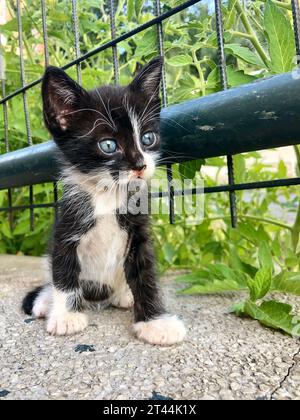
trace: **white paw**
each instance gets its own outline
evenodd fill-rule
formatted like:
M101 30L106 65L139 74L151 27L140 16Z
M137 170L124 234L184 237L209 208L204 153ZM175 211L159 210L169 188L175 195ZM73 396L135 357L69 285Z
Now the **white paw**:
M88 324L88 319L86 315L82 313L76 312L69 312L65 314L60 316L52 315L51 314L47 322L47 332L52 335L68 335L77 333L84 330Z
M186 334L186 331L183 322L175 316L167 315L162 315L162 316L153 320L148 321L144 322L139 322L133 325L134 331L138 339L145 341L152 344L165 345L171 345L183 341Z
M45 318L47 315L49 311L50 305L50 296L45 294L42 294L38 296L33 306L32 311L32 315L37 318Z
M133 296L131 291L129 289L120 295L116 295L112 298L111 303L113 306L124 309L128 309L132 307L134 302Z

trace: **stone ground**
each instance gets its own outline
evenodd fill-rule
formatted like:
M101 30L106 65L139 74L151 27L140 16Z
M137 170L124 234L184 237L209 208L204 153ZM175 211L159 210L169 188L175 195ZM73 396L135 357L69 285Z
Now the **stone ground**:
M227 308L238 299L237 295L191 297L175 295L178 288L171 275L161 280L170 311L182 315L188 330L187 340L182 344L166 348L141 343L134 338L131 332L132 315L130 311L123 311L111 308L90 315L90 325L86 331L75 336L60 338L47 336L44 321L35 321L22 314L18 308L25 292L42 281L41 259L33 257L0 256L0 399L151 399L154 392L171 399L300 399L300 342L284 335L262 327L255 321L239 318L226 314ZM95 351L81 351L89 349Z

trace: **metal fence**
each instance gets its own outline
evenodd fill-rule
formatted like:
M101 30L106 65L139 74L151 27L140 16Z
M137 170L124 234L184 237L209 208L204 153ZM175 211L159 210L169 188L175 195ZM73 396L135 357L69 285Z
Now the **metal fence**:
M30 210L30 227L34 230L34 209L49 207L57 208L58 195L56 182L53 183L53 202L38 204L34 203L34 189L33 185L39 182L53 180L54 176L49 169L46 175L40 176L34 173L30 167L25 164L28 160L32 163L32 156L36 152L31 148L24 149L24 153L10 152L7 105L10 100L19 95L23 96L23 106L28 146L32 146L32 140L27 97L28 90L41 83L41 78L26 84L26 78L24 60L24 49L22 33L22 14L21 1L17 0L17 17L21 87L6 95L6 85L4 76L1 81L2 91L2 98L0 102L3 108L5 145L6 154L0 157L0 189L8 188L8 206L0 208L1 212L8 212L10 225L13 226L13 215L16 210ZM155 18L119 36L116 36L115 9L115 0L108 0L106 4L110 12L110 18L111 40L82 55L80 50L77 7L77 0L70 0L72 11L72 24L74 36L74 45L75 55L74 59L63 66L65 70L75 66L79 83L81 82L81 63L93 56L99 54L108 49L112 49L114 76L115 83L119 83L119 64L117 47L119 43L151 27L156 26L159 55L164 56L164 39L163 22L171 17L202 1L200 0L190 0L162 13L160 0L153 0L155 13ZM207 142L207 152L204 147L196 150L195 155L190 154L191 158L218 156L224 149L227 156L228 178L228 185L223 185L204 188L204 193L228 192L232 226L237 226L237 212L235 191L259 188L268 188L300 184L300 178L284 179L239 184L235 184L232 152L237 153L250 150L255 150L255 142L247 141L240 147L232 148L229 141L222 146L216 144L216 151L211 151ZM216 29L218 44L218 65L222 90L226 92L228 88L222 12L222 0L214 0ZM169 186L168 192L153 193L154 197L169 197L170 223L174 223L174 196L182 194L172 188L172 163L171 158L165 167ZM300 13L298 0L291 0L296 48L295 54L300 64ZM276 89L285 89L280 95L297 95L296 86L280 76L276 82L266 80L266 84L272 88L272 95ZM29 188L29 205L14 206L12 198L12 188L27 184ZM270 143L261 144L257 149L295 144L299 142L299 137L294 138L295 131L288 135L274 136ZM49 65L49 54L47 28L47 10L45 0L41 0L40 4L42 16L42 20L45 66ZM205 112L205 108L215 106L219 98L212 99L201 98L202 103L191 112ZM161 90L162 105L166 110L165 114L168 119L168 103L165 74L162 79ZM51 152L53 146L48 145L43 148L38 149L39 165L43 165L48 155L47 149ZM172 108L170 112L180 116L180 105ZM188 193L197 194L198 190L192 188ZM239 91L235 89L235 98L239 96ZM274 133L278 128L275 123L273 129ZM180 134L180 129L177 133L177 139ZM176 147L180 149L180 142ZM281 101L278 96L277 101ZM288 115L286 117L288 125Z

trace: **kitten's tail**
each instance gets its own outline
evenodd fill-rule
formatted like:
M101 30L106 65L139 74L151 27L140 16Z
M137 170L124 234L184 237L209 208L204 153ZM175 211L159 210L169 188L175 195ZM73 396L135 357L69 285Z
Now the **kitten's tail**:
M36 299L41 292L44 288L44 286L42 286L35 288L35 289L27 294L24 298L22 304L22 310L28 315L32 315L32 310Z

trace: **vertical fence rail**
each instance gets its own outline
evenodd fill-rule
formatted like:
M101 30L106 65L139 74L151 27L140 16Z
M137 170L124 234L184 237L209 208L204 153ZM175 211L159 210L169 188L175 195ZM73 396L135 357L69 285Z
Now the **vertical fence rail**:
M7 154L10 150L9 143L8 118L8 111L7 104L5 101L3 104L3 111L4 131L5 151ZM1 90L1 94L3 98L5 97L6 93L6 80L5 67L4 58L2 61L2 57L0 52L0 70ZM12 190L8 188L7 194L8 192L8 214L10 230L13 230L13 223L12 194ZM2 45L1 34L0 37L0 48Z
M46 68L49 64L49 51L48 46L47 27L46 19L47 15L46 10L46 5L45 0L41 0L41 4L42 22L42 28L43 38L44 54L45 66Z
M222 18L222 5L221 0L215 0L216 31L217 33L218 49L219 63L219 71L221 83L222 90L226 90L228 88L228 84L226 66L226 59L224 45L224 34ZM229 194L230 205L231 223L233 227L237 227L236 195L234 191L230 191ZM231 155L228 155L227 157L228 179L229 185L234 185L234 170L233 159Z
M115 1L113 0L109 0L108 4L109 8L110 24L111 34L111 38L113 41L116 37L115 15ZM117 45L113 45L112 48L113 63L114 79L114 83L117 84L119 83L119 67L118 54Z
M74 39L75 57L77 60L79 58L81 54L80 50L79 31L78 25L77 4L77 0L72 0L72 22L74 35ZM81 72L81 64L77 62L76 66L77 72L77 80L80 85L82 81Z
M169 218L170 224L174 224L175 219L174 200L174 195L173 176L172 165L167 163L166 167L166 171L168 184L169 202ZM157 30L157 35L158 47L159 55L164 58L164 39L162 22L158 22L156 26ZM165 64L163 61L161 88L162 103L163 107L167 107L168 103L166 83ZM154 0L154 8L155 16L157 17L161 15L161 4L160 0Z
M25 66L23 48L23 38L22 21L22 17L21 4L20 0L17 0L17 18L18 34L18 38L20 61L20 69L21 81L22 89L26 85L25 70ZM32 145L32 141L30 123L28 108L27 97L27 92L23 90L22 96L23 94L23 104L25 121L28 145L30 146ZM30 229L33 230L34 228L34 219L33 196L33 187L32 184L29 188L30 217Z
M46 5L45 0L41 0L42 25L43 41L44 50L44 54L45 68L50 65L49 64L49 50L48 46L47 25L47 20L46 22L47 16ZM54 212L55 220L57 223L58 217L58 206L57 208L58 196L57 184L55 181L53 184L53 190Z
M291 0L292 9L293 21L294 33L296 49L297 61L298 66L300 63L300 11L299 0Z

